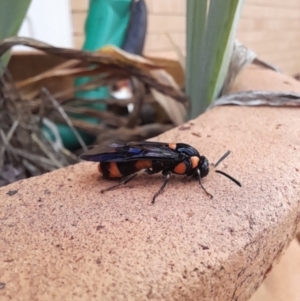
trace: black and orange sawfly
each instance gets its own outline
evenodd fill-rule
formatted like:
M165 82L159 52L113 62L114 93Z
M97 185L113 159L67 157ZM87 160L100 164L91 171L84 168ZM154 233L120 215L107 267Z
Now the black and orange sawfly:
M83 160L99 162L98 169L104 178L109 179L122 179L119 183L108 188L101 190L102 193L111 190L127 183L137 176L138 172L143 170L150 175L161 172L165 178L163 183L159 190L155 193L151 201L153 205L158 195L162 193L170 178L172 173L174 174L197 178L201 187L208 196L213 197L203 186L201 180L208 175L211 165L213 170L218 173L223 175L232 181L237 185L241 187L241 183L226 173L215 169L230 153L228 150L215 164L210 164L208 160L205 156L200 155L198 151L193 147L184 143L169 143L145 141L139 142L113 143L107 146L96 146L89 149L80 156Z

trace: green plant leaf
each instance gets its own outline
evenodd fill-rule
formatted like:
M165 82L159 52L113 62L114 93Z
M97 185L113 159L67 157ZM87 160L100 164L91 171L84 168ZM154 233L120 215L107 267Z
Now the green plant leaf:
M194 118L204 111L209 104L218 96L222 88L230 62L236 30L242 7L244 0L233 0L229 1L219 0L187 0L187 58L186 81L187 93L190 97L192 102L192 109L190 113L190 118Z
M10 37L16 36L22 23L27 11L30 4L32 0L1 0L0 3L0 41ZM8 62L11 55L7 54L2 58L2 63L6 65Z
M187 28L186 37L187 41L186 45L187 49L186 62L186 88L188 92L193 90L194 86L197 85L197 81L196 74L197 68L194 67L194 61L196 57L200 52L202 46L203 40L205 33L207 5L207 0L187 0L187 9L186 24Z

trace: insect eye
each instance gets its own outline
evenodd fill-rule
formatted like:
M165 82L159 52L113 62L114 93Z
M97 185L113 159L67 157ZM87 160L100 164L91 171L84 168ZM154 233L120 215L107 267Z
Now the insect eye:
M201 174L201 177L206 177L209 172L209 163L206 157L202 156L200 158L199 166Z

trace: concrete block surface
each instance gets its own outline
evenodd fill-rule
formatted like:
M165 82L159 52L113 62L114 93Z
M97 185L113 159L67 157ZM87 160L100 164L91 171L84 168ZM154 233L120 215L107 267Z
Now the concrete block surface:
M238 179L243 186L239 187L221 175L212 172L203 181L203 185L215 198L209 199L196 182L173 176L163 194L158 197L155 205L151 205L151 198L162 183L162 176L141 175L124 187L101 194L100 190L113 184L100 178L95 163L85 162L33 178L15 183L0 189L0 300L215 300L247 300L259 286L299 230L300 212L300 123L299 110L293 108L245 107L228 106L215 108L182 126L163 134L155 140L190 143L213 163L229 149L233 152L218 168Z

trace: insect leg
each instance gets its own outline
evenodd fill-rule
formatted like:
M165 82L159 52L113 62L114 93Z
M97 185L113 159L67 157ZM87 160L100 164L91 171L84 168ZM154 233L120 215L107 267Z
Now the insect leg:
M153 197L152 202L150 203L154 204L155 202L156 197L162 192L171 176L171 172L169 171L163 171L163 175L165 176L165 179L162 185L158 191L157 191Z
M107 191L111 190L119 186L124 185L126 184L137 176L137 173L134 174L129 176L125 178L120 182L117 184L105 189L101 190L101 193L103 193Z
M210 198L213 198L213 196L208 192L207 191L202 184L201 179L201 174L199 169L197 169L197 173L199 177L199 184L201 187Z

